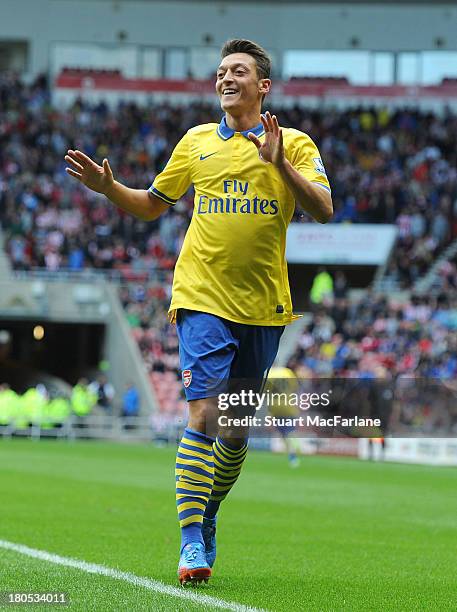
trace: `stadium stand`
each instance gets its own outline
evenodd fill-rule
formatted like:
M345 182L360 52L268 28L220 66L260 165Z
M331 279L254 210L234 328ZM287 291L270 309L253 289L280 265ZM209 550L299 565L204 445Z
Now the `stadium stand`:
M2 107L1 117L0 190L2 222L8 238L7 246L14 268L21 269L43 267L49 270L92 268L149 273L157 269L172 269L192 212L192 198L188 193L171 212L150 226L121 214L112 215L112 206L104 199L67 180L64 171L63 154L70 144L97 158L108 155L118 177L133 187L146 187L163 167L179 137L192 125L219 119L219 111L206 104L194 104L184 109L163 104L141 108L132 103L121 105L113 112L104 104L91 106L79 100L68 111L58 111L50 106L46 81L43 77L28 87L12 77L2 77L0 84ZM448 111L442 116L417 111L358 109L322 113L295 108L277 109L281 124L294 126L310 134L319 144L332 184L333 198L336 212L333 222L396 223L399 229L399 241L387 273L399 286L406 288L421 276L457 233L457 174L454 142L457 136L457 117ZM297 211L295 221L307 221L308 217Z
M171 294L171 277L163 278L161 283L146 285L132 283L120 289L120 298L125 310L132 333L139 347L164 418L170 422L174 421L186 412L186 402L182 393L178 354L178 342L175 326L170 324L167 317L167 309Z
M118 178L132 187L146 188L163 168L175 143L191 125L219 120L220 111L205 103L194 103L184 108L163 104L141 107L133 103L120 104L114 112L104 104L91 105L78 99L68 110L52 108L46 79L42 76L28 86L12 75L0 75L0 217L12 266L17 270L45 269L51 272L91 269L104 270L126 283L119 292L133 336L137 342L164 415L174 418L185 410L178 370L177 338L174 327L167 323L166 310L170 296L173 267L192 213L192 194L186 194L169 213L151 225L116 212L106 199L66 178L64 154L68 147L78 148L98 159L108 156ZM306 132L318 142L330 177L335 208L334 223L393 223L399 227L399 239L387 273L394 286L407 289L423 275L457 235L457 161L454 143L457 137L457 116L448 111L441 115L417 111L361 108L320 112L293 107L276 109L281 125L291 125ZM403 304L369 294L354 304L342 298L315 311L289 364L299 372L305 370L326 376L355 374L370 377L416 371L426 376L450 377L457 375L456 297L456 262L448 262L439 277L439 297L415 297ZM308 222L308 216L296 211L295 222Z
M453 286L435 296L412 296L410 300L402 303L390 298L368 294L358 301L353 302L343 299L333 301L319 307L310 320L288 365L304 377L314 375L343 377L352 376L371 378L381 378L411 375L435 378L451 379L457 375L457 307L455 265L454 270L445 280Z
M431 296L414 295L403 303L394 298L368 293L356 302L343 299L329 300L312 314L287 365L302 380L321 378L342 383L343 378L358 382L358 388L347 406L356 406L360 414L370 414L370 410L386 411L389 431L441 435L455 435L457 431L457 406L455 400L455 382L457 374L457 268L454 261L442 270L439 293Z

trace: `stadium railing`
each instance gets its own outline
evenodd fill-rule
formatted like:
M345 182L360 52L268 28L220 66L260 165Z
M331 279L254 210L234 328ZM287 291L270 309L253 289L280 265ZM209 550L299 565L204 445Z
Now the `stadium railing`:
M8 425L0 426L0 438L31 438L36 440L53 438L70 440L83 439L93 439L119 441L154 442L172 443L176 442L184 426L184 422L179 419L173 421L152 419L150 415L144 416L125 417L106 415L89 415L85 417L79 417L72 415L59 427L43 427L37 422L31 424L27 427L19 429L12 423Z
M85 268L80 270L76 270L68 268L61 268L57 270L48 270L44 268L34 267L28 270L13 270L10 277L20 280L26 280L35 279L44 281L55 282L63 281L70 282L107 282L120 284L127 282L161 282L165 280L170 271L161 269L151 270L132 270L103 269Z

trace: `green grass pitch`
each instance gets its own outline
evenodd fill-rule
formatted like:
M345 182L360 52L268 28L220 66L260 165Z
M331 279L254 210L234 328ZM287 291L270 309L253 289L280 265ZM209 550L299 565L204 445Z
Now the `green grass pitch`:
M209 585L187 591L249 606L276 611L403 610L457 610L457 473L456 469L373 463L344 458L306 457L296 471L289 468L284 456L251 451L238 484L221 508L218 533L218 559ZM179 542L174 496L174 449L92 442L68 442L17 440L0 440L0 539L64 556L99 564L177 586L176 571ZM156 592L118 580L32 558L0 547L0 591L66 591L72 601L66 609L82 611L139 610L194 611L212 610L214 605ZM27 609L60 609L35 605Z

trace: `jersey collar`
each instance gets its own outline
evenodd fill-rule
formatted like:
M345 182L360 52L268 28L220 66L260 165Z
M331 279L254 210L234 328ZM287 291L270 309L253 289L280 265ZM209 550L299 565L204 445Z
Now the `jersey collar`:
M232 129L227 125L225 115L221 121L217 128L216 132L221 139L226 140L230 139L235 134L235 130ZM244 137L248 138L248 133L252 132L254 134L258 137L262 136L264 133L264 129L262 123L260 123L253 128L240 132Z

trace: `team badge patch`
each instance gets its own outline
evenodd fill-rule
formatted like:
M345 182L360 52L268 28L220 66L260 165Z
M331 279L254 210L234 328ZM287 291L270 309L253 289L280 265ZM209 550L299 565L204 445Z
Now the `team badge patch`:
M317 158L313 158L313 161L315 166L315 170L320 173L324 175L326 175L325 167L324 166L321 158L319 157L315 157Z
M190 385L192 380L192 373L190 369L187 369L182 371L182 378L185 389L186 387L187 389Z

